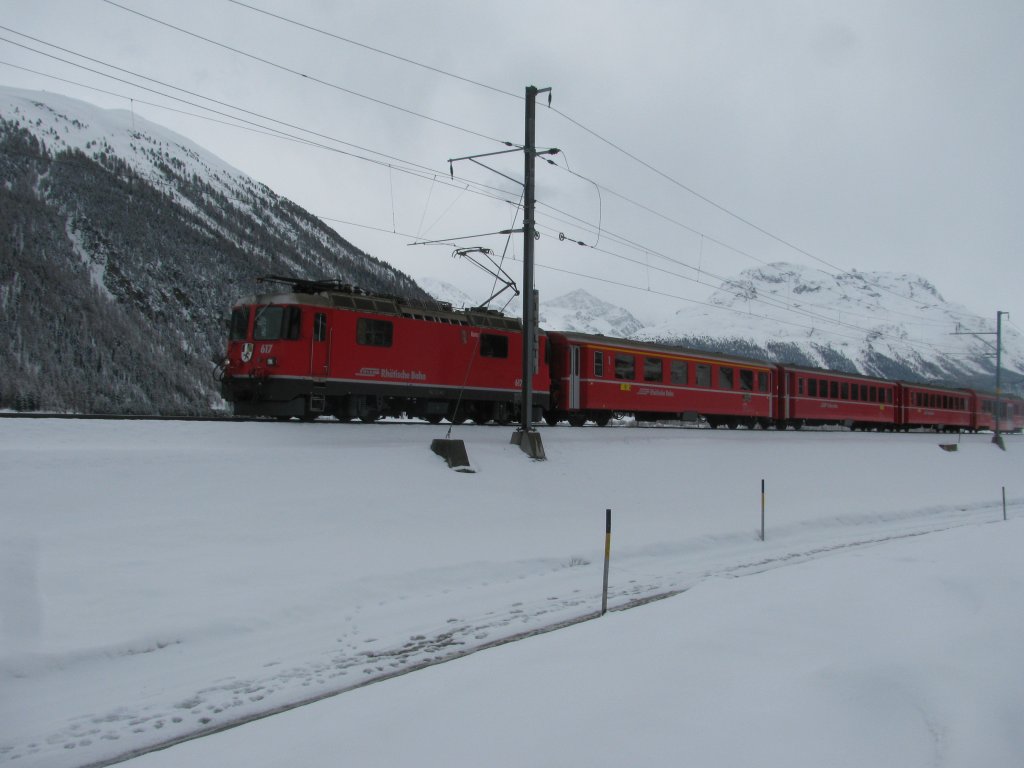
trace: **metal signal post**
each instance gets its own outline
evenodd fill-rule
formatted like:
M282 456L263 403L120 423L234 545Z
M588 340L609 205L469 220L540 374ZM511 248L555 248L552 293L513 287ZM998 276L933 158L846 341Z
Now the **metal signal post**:
M537 151L535 143L536 96L547 92L550 105L551 87L540 89L530 85L526 89L525 144L522 149L525 157L523 209L524 213L524 244L522 293L523 297L523 328L522 379L520 399L521 411L520 426L512 436L511 443L519 445L531 458L542 460L546 458L539 432L532 429L533 415L532 383L538 357L538 326L537 295L534 289L534 243L537 238L534 216L535 202L535 160L537 155L556 155L560 149L552 148ZM514 179L481 163L478 159L519 151L519 147L484 154L448 159L453 178L455 161L469 160L516 183ZM462 255L471 250L479 253L482 249L460 249L455 252ZM521 230L503 230L492 234L511 234ZM427 241L420 244L429 244L443 241Z
M996 343L994 349L996 362L995 391L996 398L995 405L995 411L993 415L994 423L994 433L992 442L1005 451L1005 445L1002 437L1000 420L1002 407L1001 376L1001 369L1002 341L1001 335L1002 325L1002 319L1004 315L1009 316L1009 312L1003 311L997 311L996 332L984 332L960 331L958 323L957 330L953 335L973 335L992 349L991 344L979 337L985 335L996 335Z
M546 458L539 432L532 429L533 411L532 382L537 354L537 320L536 297L534 290L534 246L536 235L534 216L535 200L535 160L537 153L535 143L536 96L540 93L550 93L551 88L540 89L529 85L526 90L524 198L523 299L523 353L520 428L513 434L511 442L519 444L522 450L532 458L542 460Z
M994 420L995 418L995 432L992 442L1005 451L1005 445L1001 433L1000 414L1002 407L1001 378L1001 355L1002 351L1001 336L1002 317L1010 313L998 310L997 314L996 347L996 398Z

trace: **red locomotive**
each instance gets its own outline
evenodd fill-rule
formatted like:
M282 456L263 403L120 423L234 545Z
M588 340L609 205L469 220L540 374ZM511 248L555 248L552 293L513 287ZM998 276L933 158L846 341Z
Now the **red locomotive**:
M367 421L404 414L437 423L442 419L508 422L517 417L522 381L522 327L520 321L489 310L460 311L443 302L406 300L391 296L375 295L332 281L266 279L289 284L292 291L249 297L232 309L228 350L222 377L222 392L237 414L309 419L331 414L343 422L355 418ZM533 398L539 410L548 407L547 339L540 334Z
M250 297L233 306L221 392L239 414L310 420L326 414L343 421L405 415L436 423L441 420L507 423L519 419L522 361L522 323L485 309L457 310L445 302L409 300L370 293L338 282L264 278L287 286L286 291ZM996 396L964 389L914 384L691 350L668 345L569 332L539 332L535 356L534 421L607 424L614 415L632 415L639 420L673 419L706 421L711 427L789 427L841 425L852 429L970 431L995 428ZM1024 430L1024 399L1003 396L1000 401L1000 429L1007 432Z

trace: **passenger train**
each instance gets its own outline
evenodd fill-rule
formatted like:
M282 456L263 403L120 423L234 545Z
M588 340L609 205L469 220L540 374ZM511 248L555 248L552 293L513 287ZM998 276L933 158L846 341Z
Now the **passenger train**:
M283 291L244 298L232 308L227 354L221 369L221 390L237 414L311 420L324 416L369 422L385 417L403 415L438 422L508 423L519 419L522 384L522 322L489 309L454 309L450 303L374 294L339 282L270 277L262 280L285 286ZM532 392L535 422L606 425L614 417L630 415L639 420L703 421L711 427L799 429L806 426L839 425L852 429L887 431L921 429L949 432L995 429L997 396L976 390L905 382L711 353L662 344L578 333L540 330L537 335ZM999 399L999 428L1007 433L1024 429L1024 399L1005 395Z

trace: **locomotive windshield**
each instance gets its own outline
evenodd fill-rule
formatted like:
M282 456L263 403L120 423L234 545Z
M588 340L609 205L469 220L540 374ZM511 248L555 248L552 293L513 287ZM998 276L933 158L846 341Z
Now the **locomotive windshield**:
M232 310L230 325L230 341L246 340L248 334L249 318L250 314L249 307L237 307Z
M258 309L255 316L253 338L258 340L299 339L300 321L300 311L298 307L264 306Z

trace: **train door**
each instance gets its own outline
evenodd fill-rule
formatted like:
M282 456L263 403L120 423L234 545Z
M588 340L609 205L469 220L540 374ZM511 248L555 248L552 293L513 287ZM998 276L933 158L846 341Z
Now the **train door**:
M570 349L569 384L569 409L571 410L580 408L580 382L581 348L573 344Z
M323 312L316 312L314 316L310 364L310 374L313 379L327 378L329 365L329 338L327 318L327 314Z

